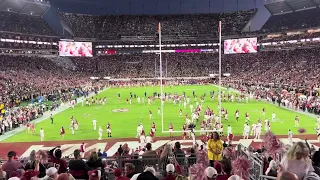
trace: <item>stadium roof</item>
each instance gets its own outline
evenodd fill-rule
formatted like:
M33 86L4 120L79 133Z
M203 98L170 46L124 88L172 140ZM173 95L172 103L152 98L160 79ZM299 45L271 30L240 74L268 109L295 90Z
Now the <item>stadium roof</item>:
M42 16L49 8L50 7L50 3L46 0L0 0L0 11L7 11L14 12L22 14L26 14L38 16Z
M320 5L320 0L265 0L265 2L264 6L268 9L271 14L277 14L289 12L293 12L299 10L314 8Z

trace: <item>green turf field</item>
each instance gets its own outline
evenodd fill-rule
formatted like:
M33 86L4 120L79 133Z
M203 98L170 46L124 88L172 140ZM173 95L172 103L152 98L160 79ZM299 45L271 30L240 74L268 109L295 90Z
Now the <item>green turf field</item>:
M157 116L157 110L160 106L160 100L155 100L152 105L147 105L147 98L143 104L138 104L136 99L133 99L132 104L126 104L126 98L130 97L130 92L142 97L146 91L148 96L151 96L153 92L160 92L160 87L134 87L130 88L121 88L108 89L98 95L98 97L107 97L107 101L106 105L92 105L88 107L78 104L75 109L69 109L54 116L54 124L48 119L40 123L36 124L36 129L37 135L33 135L22 132L6 140L8 142L35 141L40 141L39 132L40 128L43 128L45 132L45 141L60 140L60 128L64 125L66 132L64 140L73 140L98 139L98 131L93 130L92 121L94 117L98 121L97 130L100 125L105 131L106 125L110 121L112 132L112 138L135 137L138 123L143 123L146 133L149 133L152 121L156 123L157 129L156 136L168 136L168 133L161 133L161 116ZM296 134L298 128L294 128L294 119L297 114L300 118L300 127L306 128L308 134L313 134L316 121L316 119L311 117L280 108L274 105L263 102L256 102L255 100L248 103L243 102L239 103L223 102L222 107L228 109L229 115L229 121L223 120L225 134L227 125L230 124L233 130L233 134L239 135L242 134L243 128L245 121L245 112L249 112L251 123L256 122L259 117L266 119L262 115L262 108L265 107L267 112L266 118L271 119L272 112L276 112L277 122L272 123L271 130L276 134L286 134L289 128ZM204 86L192 85L194 86L176 86L172 88L165 86L163 92L172 93L176 92L180 94L184 91L186 95L191 97L193 90L199 98L201 94L206 93L206 97L204 102L203 109L208 105L216 114L218 105L216 97L213 102L209 96L211 91L214 90L217 97L218 87L208 85ZM164 130L168 132L168 126L171 121L176 131L181 131L185 118L179 118L179 109L183 108L183 114L188 113L190 117L189 104L186 110L181 106L166 102L164 106ZM75 135L71 135L71 131L69 129L71 116L73 116L79 121L79 130L75 132ZM129 108L130 112L115 112L111 111L120 108ZM237 122L234 114L237 108L240 112L240 120ZM153 111L153 120L149 121L149 110ZM118 101L118 93L122 94L120 104ZM107 134L104 130L103 138L107 140ZM193 97L191 100L195 108L195 103ZM176 136L181 136L181 133L175 133ZM200 130L199 122L196 129ZM90 114L86 118L84 114ZM203 119L203 113L199 118Z

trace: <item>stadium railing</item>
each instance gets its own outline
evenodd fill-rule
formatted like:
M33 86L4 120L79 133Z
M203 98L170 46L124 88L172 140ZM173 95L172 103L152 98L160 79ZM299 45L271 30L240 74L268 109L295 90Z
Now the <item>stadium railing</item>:
M258 180L262 178L260 177L264 174L263 170L264 170L263 166L264 166L263 160L256 155L252 153L247 152L246 149L248 149L241 144L238 144L237 147L238 156L243 156L247 158L252 162L251 167L249 171L249 176L251 180Z

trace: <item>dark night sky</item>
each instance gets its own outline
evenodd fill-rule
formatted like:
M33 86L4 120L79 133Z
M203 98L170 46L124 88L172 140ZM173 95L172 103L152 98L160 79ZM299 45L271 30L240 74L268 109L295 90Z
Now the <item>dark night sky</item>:
M113 15L128 14L134 15L147 14L180 14L203 13L213 13L228 12L242 10L246 10L254 8L258 8L259 10L256 18L252 22L251 26L251 30L259 29L269 17L270 13L265 9L263 5L265 0L50 0L51 4L54 8L59 8L59 11L65 12L69 12L87 14L109 14Z

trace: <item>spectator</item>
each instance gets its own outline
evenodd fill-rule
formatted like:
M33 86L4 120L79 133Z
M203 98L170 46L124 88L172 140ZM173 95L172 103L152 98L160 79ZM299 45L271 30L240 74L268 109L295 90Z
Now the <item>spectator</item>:
M115 180L129 180L129 178L122 176L122 170L120 169L115 169L114 172Z
M46 176L42 179L47 180L55 180L58 176L58 172L57 174L58 170L54 167L52 167L46 170Z
M180 165L184 165L185 163L185 152L181 150L181 146L180 142L176 142L175 145L174 152L173 152L175 156L177 161L179 164Z
M91 153L88 161L86 162L90 170L94 170L96 169L103 170L104 168L104 166L101 159L99 158L97 153L94 151L92 152ZM103 175L103 172L102 173Z
M100 180L102 175L100 170L92 170L88 172L89 180Z
M57 180L75 180L75 178L70 174L66 173L62 173L61 175L60 173L56 179ZM98 180L100 179L95 179Z
M80 149L79 151L78 149L74 151L74 160L70 160L69 162L69 166L70 174L76 179L86 179L88 178L88 174L89 168L87 164L81 159L80 154Z
M143 155L144 156L148 155L149 156L156 156L157 155L155 151L152 150L152 144L151 143L147 143L146 146L146 150Z
M36 154L36 160L33 165L30 166L33 168L30 168L36 171L39 171L39 173L38 177L41 178L45 176L46 175L47 165L48 162L46 157L47 155L45 151L39 150Z
M97 153L98 157L101 158L102 156L101 149L99 149Z
M132 178L132 177L135 173L135 166L131 163L126 163L125 166L125 176L128 178Z
M167 173L165 177L164 176L163 180L175 180L176 178L175 174L174 176L175 168L173 164L168 164L166 167L166 171Z
M211 135L211 138L209 139L207 148L208 150L208 158L211 166L213 167L214 161L220 161L222 158L222 151L223 145L222 147L222 142L218 133L217 132L213 132Z
M230 159L229 159L225 157L224 156L220 162L223 173L219 176L218 174L217 180L227 180L231 175L232 167Z
M27 164L26 164L24 169L26 170L30 170L35 168L35 164L34 166L36 159L36 151L34 150L32 150L29 156L29 159L27 160Z
M150 167L147 167L144 172L140 174L137 178L137 180L158 180L158 179L155 175L156 172L154 168Z
M104 150L102 154L102 157L106 158L107 156L107 152Z
M123 153L122 145L120 143L120 145L117 152L119 152L117 153L121 156Z
M160 156L160 161L159 165L164 176L166 175L166 165L171 163L175 163L171 161L171 160L174 155L172 151L172 149L171 145L168 144L163 147L163 150Z
M236 175L233 175L229 177L228 180L245 180L240 177L241 176ZM292 180L294 180L293 178Z
M271 160L269 164L269 166L266 171L265 173L268 177L269 176L277 177L277 163L273 160Z
M59 150L59 146L58 146L54 148L49 151L49 154L51 158L50 158L54 164L55 164L57 169L58 169L58 174L65 173L67 170L67 163L64 159L60 158L62 157L62 152L60 148Z
M279 172L279 173L277 177L277 180L299 180L299 177L295 174L289 171L283 171Z
M188 166L191 166L196 163L197 159L196 154L194 148L191 148L190 151L190 156L188 158Z
M312 157L312 161L314 165L320 167L320 149L319 147L318 151L315 152Z
M6 172L7 179L8 178L10 178L13 171L17 171L18 169L23 167L23 165L18 161L14 160L14 158L16 155L17 154L13 151L8 152L8 156L7 154L8 159L2 166L2 170Z
M212 167L207 167L205 170L205 175L206 173L207 180L216 180L218 174L216 170L217 169L215 169Z

